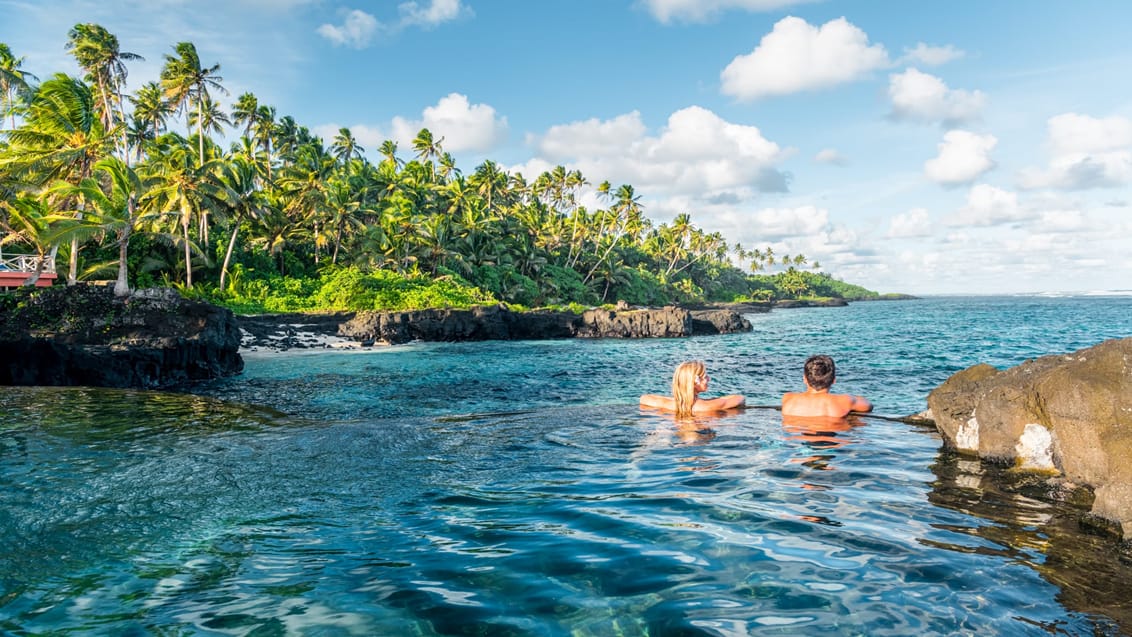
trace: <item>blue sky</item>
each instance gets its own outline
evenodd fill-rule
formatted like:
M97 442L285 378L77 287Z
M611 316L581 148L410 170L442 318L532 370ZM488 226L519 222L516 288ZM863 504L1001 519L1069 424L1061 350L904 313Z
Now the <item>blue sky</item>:
M122 49L147 58L129 66L130 88L157 78L165 54L179 41L192 41L205 64L220 63L229 103L245 90L328 139L345 125L372 154L385 138L399 141L404 157L418 128L428 126L467 174L488 157L531 179L557 164L580 170L591 183L633 184L649 217L661 223L687 211L697 225L749 248L771 246L778 254L804 253L837 277L884 292L927 294L1132 290L1132 86L1127 79L1132 57L1126 26L1132 23L1132 3L1019 1L890 2L835 0L430 0L377 2L308 0L0 0L0 38L41 78L56 72L79 73L63 46L70 26L96 21L118 36Z

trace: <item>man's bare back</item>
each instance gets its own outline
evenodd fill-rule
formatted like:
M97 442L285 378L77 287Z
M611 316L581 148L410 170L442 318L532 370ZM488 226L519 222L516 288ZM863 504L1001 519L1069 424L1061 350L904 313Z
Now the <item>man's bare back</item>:
M826 417L841 418L852 412L867 412L872 410L872 404L862 397L842 394L832 394L829 390L835 379L835 363L828 355L814 355L805 362L803 378L806 388L806 392L788 392L782 396L782 413L786 416L811 417Z
M860 412L870 411L872 407L871 403L862 397L842 394L831 394L826 390L810 390L806 392L792 392L784 394L782 401L782 414L788 416L811 417L826 417L841 418L853 411Z

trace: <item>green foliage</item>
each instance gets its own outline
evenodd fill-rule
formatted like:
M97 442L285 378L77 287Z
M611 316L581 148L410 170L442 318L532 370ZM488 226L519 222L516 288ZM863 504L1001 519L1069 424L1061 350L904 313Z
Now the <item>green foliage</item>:
M522 274L513 265L480 265L474 269L471 278L477 286L505 302L525 305L529 305L537 301L539 297L539 286L533 279Z
M597 300L584 284L583 277L575 269L549 264L542 268L542 276L540 282L539 298L536 302L546 305L555 305L576 303L587 306L595 304Z
M184 295L202 298L245 314L316 311L401 310L432 308L462 308L498 302L491 295L454 276L446 275L434 279L421 276L406 276L387 271L364 272L354 267L339 267L326 270L319 278L294 278L271 275L261 278L252 278L242 268L236 267L229 290L223 291L204 286L182 291Z
M658 306L670 304L674 296L653 272L642 268L627 268L622 271L624 282L614 287L614 298L633 305L648 306Z
M630 184L600 183L604 209L578 205L583 189L601 178L558 166L528 180L488 160L472 171L461 171L441 146L443 138L421 129L413 143L416 158L404 163L393 141L382 143L378 165L363 157L349 129L342 129L329 148L305 126L245 93L233 112L243 131L227 152L209 136L219 129L204 89L222 88L216 65L203 65L192 42L180 42L165 60L160 83L144 86L127 101L135 107L106 121L132 121L130 131L104 130L99 112L102 87L60 74L31 91L19 125L3 132L0 150L0 227L10 226L15 206L24 199L34 204L41 222L18 237L7 227L8 244L31 252L57 250L57 263L70 261L86 276L109 278L120 254L111 240L128 220L131 231L125 270L131 289L180 284L185 294L215 301L242 312L458 307L501 301L517 306L614 303L655 306L669 303L792 298L811 295L857 299L878 297L875 292L799 269L808 258L729 246L721 234L698 229L687 212L659 226L645 217L641 197ZM130 198L119 198L105 175L90 182L91 170L125 144L130 155ZM729 254L756 267L779 264L790 269L776 274L748 276L729 261ZM79 188L80 199L59 207L52 182ZM57 244L62 231L77 221L84 210L83 236ZM171 131L175 111L188 115L189 137ZM226 263L225 290L217 289ZM226 247L234 240L230 262Z

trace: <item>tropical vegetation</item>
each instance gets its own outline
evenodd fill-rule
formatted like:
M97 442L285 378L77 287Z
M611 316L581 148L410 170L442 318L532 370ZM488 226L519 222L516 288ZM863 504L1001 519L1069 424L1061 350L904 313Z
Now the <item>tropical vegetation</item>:
M176 43L165 56L159 79L126 93L128 64L142 57L122 49L117 38L98 24L76 24L65 45L84 73L82 79L58 73L40 78L0 42L0 250L55 257L67 282L113 279L119 296L139 287L174 286L184 293L246 311L407 308L501 302L524 307L625 302L644 306L680 302L769 300L805 296L868 296L876 294L833 279L803 255L777 255L769 248L748 250L696 226L687 212L659 225L649 220L633 185L597 182L563 165L530 178L487 160L465 173L430 130L421 129L404 154L395 141L383 141L371 162L358 139L345 127L327 141L250 93L240 94L226 112L216 98L227 93L219 64L203 62L192 42ZM603 204L591 210L581 203L584 191L594 192Z

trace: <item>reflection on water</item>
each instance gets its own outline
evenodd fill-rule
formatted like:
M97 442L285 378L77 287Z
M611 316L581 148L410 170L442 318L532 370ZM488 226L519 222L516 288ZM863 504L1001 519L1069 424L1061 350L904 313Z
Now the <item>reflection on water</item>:
M937 451L938 439L899 423L868 418L838 424L786 422L776 410L754 409L682 422L625 405L374 420L312 421L212 399L145 392L22 388L6 393L0 405L0 534L0 633L73 634L784 635L1116 634L1129 615L1122 587L1132 573L1110 542L1081 532L1073 522L1080 506L1048 503L1038 485Z
M807 417L782 415L783 430L788 434L788 440L800 442L805 448L814 451L813 455L791 460L814 470L831 470L830 462L836 457L834 450L848 443L850 439L844 434L863 424L857 416L839 418L827 417ZM812 484L805 488L817 488Z
M965 524L945 527L952 534L985 540L989 545L972 546L965 542L925 543L952 551L994 554L1031 567L1060 589L1056 599L1068 608L1083 612L1107 616L1129 632L1132 628L1132 545L1115 543L1110 536L1091 532L1080 523L1091 504L1091 496L1087 490L1064 492L1064 487L1040 476L1013 471L1008 467L983 462L951 452L942 451L931 469L935 477L928 500L938 506L956 510L972 516ZM1066 634L1061 630L1063 621L1039 625L1048 632ZM1100 634L1111 634L1098 628Z

